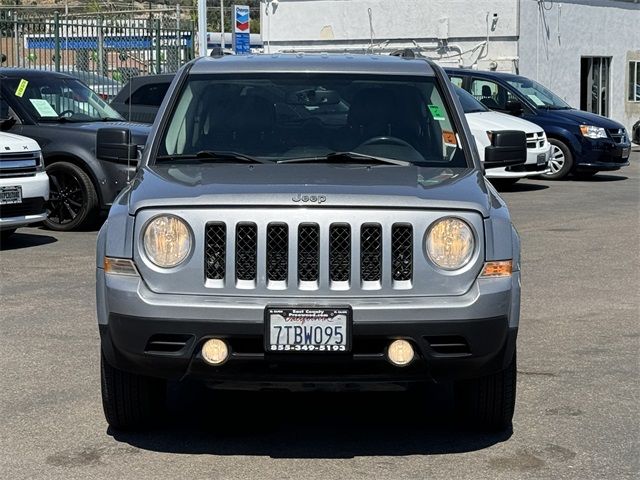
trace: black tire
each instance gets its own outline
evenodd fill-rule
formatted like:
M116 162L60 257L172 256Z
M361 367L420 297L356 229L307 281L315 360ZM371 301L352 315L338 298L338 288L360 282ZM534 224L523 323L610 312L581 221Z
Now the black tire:
M48 229L59 231L70 231L88 227L97 220L97 213L99 201L94 185L87 173L79 167L71 163L62 161L50 164L45 168L50 180L50 199L47 205L47 218L44 223Z
M4 242L7 240L15 233L16 229L15 228L13 229L9 229L0 231L0 242Z
M493 184L495 188L499 190L503 188L507 188L511 187L516 184L519 180L519 178L490 178L489 181Z
M102 400L105 417L110 427L119 430L137 430L152 426L161 420L161 415L165 408L166 396L166 381L130 373L111 367L101 351L101 380Z
M573 156L568 146L563 142L554 138L550 138L549 142L551 145L551 157L549 161L549 166L551 170L549 173L541 174L542 178L556 180L565 178L572 170L574 163Z
M463 416L467 420L474 426L487 431L503 431L511 427L515 408L517 368L516 354L514 350L513 359L507 368L494 374L479 378L460 382L456 386L456 400Z

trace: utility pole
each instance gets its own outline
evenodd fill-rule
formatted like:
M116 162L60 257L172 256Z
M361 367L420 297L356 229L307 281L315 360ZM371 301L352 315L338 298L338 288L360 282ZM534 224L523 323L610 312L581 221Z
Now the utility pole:
M207 56L207 0L198 0L198 33L199 53L200 57Z
M224 50L225 46L225 33L224 18L225 20L224 13L224 0L220 0L220 7L221 27L221 50Z

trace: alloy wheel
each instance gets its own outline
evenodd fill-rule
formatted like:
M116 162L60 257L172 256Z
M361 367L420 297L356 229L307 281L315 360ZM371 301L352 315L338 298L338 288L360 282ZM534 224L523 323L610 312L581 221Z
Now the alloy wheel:
M550 171L551 174L557 174L563 167L565 163L565 156L561 148L556 145L552 145L551 156L549 163Z
M47 213L49 220L60 225L64 225L74 221L81 212L84 204L84 196L80 181L76 176L69 172L60 170L50 175L50 196L48 204Z

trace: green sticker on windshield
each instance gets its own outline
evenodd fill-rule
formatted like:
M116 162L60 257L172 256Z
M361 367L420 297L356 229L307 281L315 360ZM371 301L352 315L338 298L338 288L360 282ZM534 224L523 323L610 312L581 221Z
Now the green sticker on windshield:
M445 119L441 109L438 105L434 105L430 104L428 107L434 120L440 121L444 121Z
M29 82L25 79L21 79L15 93L16 96L22 98L25 92Z

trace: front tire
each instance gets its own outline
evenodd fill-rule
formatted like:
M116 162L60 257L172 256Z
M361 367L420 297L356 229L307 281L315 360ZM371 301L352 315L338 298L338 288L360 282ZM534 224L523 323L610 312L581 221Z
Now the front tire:
M475 426L485 431L503 431L511 427L515 408L517 369L516 352L514 351L513 357L510 363L505 369L493 374L479 378L459 382L456 386L456 398L463 417Z
M101 380L103 408L106 420L111 427L118 430L137 430L149 427L158 422L165 407L166 395L166 381L134 374L120 370L110 365L101 351Z
M88 175L80 167L68 162L56 162L45 167L50 179L50 198L47 204L47 218L44 222L49 229L57 231L71 231L86 227L96 220L98 203L98 197L93 183Z
M556 180L565 178L573 168L574 161L573 156L568 146L563 142L553 138L548 140L551 145L551 157L549 161L550 172L542 174L542 178Z

